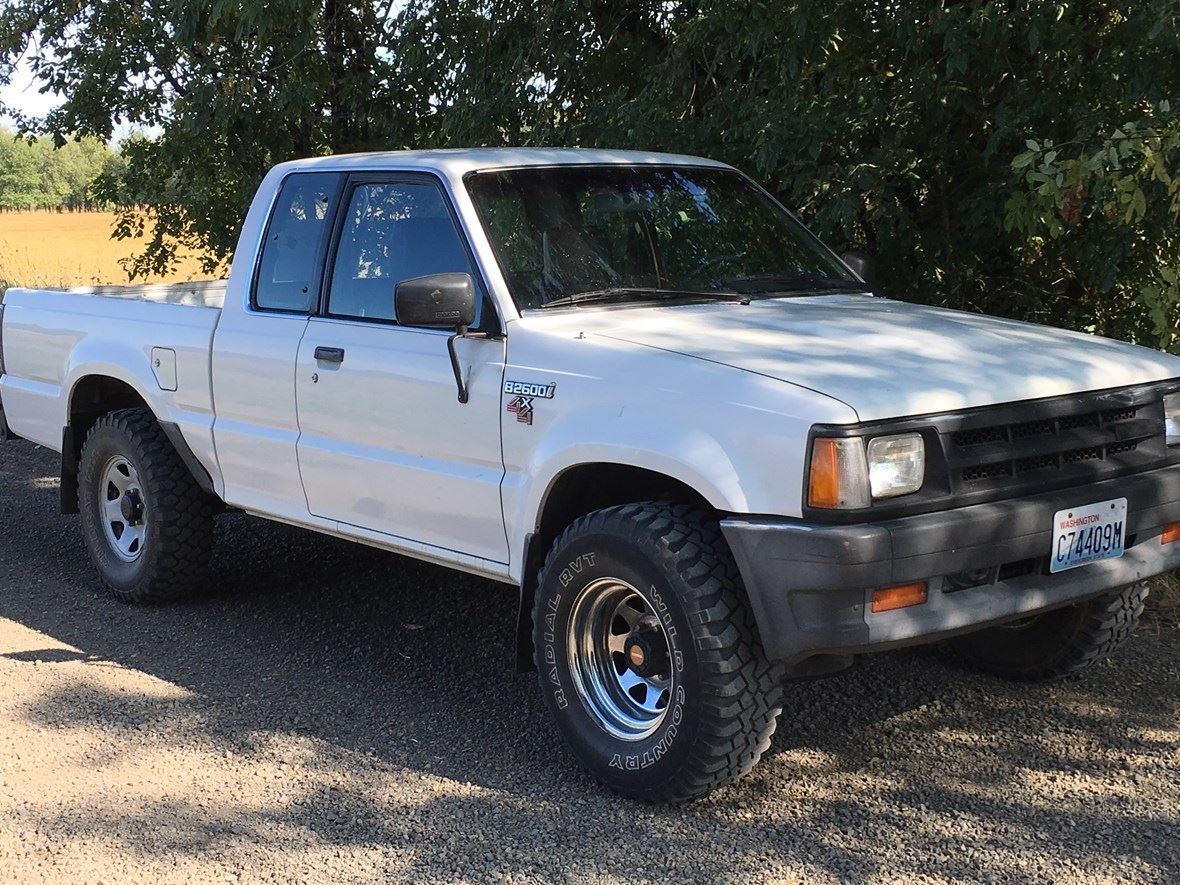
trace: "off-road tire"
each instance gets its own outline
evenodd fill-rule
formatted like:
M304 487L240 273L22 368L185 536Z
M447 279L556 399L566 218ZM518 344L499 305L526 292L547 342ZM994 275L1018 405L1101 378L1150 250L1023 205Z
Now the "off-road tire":
M690 506L650 502L611 507L578 519L557 538L541 570L533 615L535 659L545 700L568 744L588 771L616 791L646 801L680 803L703 795L747 773L768 747L780 712L784 670L766 660L739 573L716 521ZM663 722L649 738L625 740L611 734L595 717L574 681L568 637L573 606L597 581L622 579L661 600L671 660L680 659L680 668L671 665L673 679Z
M78 497L84 539L91 558L109 594L126 603L160 603L190 596L206 587L214 533L215 500L201 490L151 412L145 409L126 409L108 413L97 420L84 439L79 468ZM136 468L142 490L146 530L141 552L134 562L123 561L112 547L102 523L102 496L106 487L101 475L105 465L115 456L122 456Z
M1043 681L1062 678L1078 672L1110 655L1131 636L1143 611L1148 589L1146 583L1141 582L1013 625L993 627L949 640L943 648L952 661L1004 678L1019 681Z

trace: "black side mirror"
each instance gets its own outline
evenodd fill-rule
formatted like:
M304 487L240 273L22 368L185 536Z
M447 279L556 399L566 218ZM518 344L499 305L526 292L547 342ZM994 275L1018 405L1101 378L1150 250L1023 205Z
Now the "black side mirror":
M842 261L863 280L871 286L875 283L875 263L872 257L863 251L847 251L840 256Z
M397 322L401 325L434 328L462 329L473 324L475 320L477 306L474 282L468 273L437 273L401 281L395 286L394 305Z

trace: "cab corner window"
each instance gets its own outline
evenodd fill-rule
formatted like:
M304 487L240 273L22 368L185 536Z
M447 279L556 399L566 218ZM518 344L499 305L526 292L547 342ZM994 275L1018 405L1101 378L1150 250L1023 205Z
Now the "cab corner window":
M330 226L341 176L334 173L299 173L288 176L282 183L267 229L262 249L252 305L259 309L298 312L309 312L315 304L321 271L323 249Z
M474 275L470 260L439 186L425 182L381 182L361 184L352 190L339 239L328 296L328 314L341 317L395 321L394 293L397 282L433 273L460 272Z

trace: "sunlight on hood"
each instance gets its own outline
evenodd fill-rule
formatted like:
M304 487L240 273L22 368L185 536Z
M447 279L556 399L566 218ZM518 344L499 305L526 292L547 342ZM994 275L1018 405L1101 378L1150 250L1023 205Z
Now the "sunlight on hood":
M850 405L862 421L938 412L1152 382L1180 376L1180 358L1127 343L1037 325L861 295L830 295L799 298L757 300L748 305L721 303L602 312L595 318L594 330L602 336L679 353L753 372L815 390Z

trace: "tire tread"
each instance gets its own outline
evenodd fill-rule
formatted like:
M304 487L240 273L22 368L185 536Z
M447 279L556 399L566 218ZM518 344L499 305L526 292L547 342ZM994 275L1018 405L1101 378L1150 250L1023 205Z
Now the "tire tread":
M697 798L746 774L769 747L782 705L783 667L766 661L751 608L747 602L739 573L717 522L690 505L646 502L604 508L572 522L552 545L540 573L539 583L555 563L556 552L579 535L607 532L625 524L643 546L658 552L679 576L686 589L681 597L693 623L703 693L708 698L687 763L671 778L644 794L630 794L649 801L678 803ZM534 601L534 624L542 617L540 592Z
M1067 639L1055 648L1046 648L1034 663L1022 666L994 661L973 642L950 640L945 647L945 652L952 661L1001 677L1024 682L1050 681L1071 676L1108 657L1132 636L1142 614L1148 590L1147 582L1139 582L1077 604L1077 622Z
M208 566L213 544L216 501L200 488L150 410L133 408L109 412L98 419L88 432L83 448L83 472L87 469L86 450L97 434L110 429L120 435L132 446L129 454L134 458L141 475L141 482L153 499L151 541L157 550L147 561L144 573L131 589L114 586L99 569L108 592L123 602L154 604L186 598L207 586ZM79 510L87 507L88 483L79 481Z

